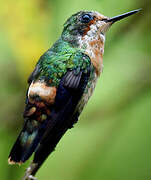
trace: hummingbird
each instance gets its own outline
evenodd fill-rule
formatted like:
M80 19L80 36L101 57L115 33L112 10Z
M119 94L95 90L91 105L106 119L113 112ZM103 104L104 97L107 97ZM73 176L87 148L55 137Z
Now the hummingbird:
M8 162L10 164L23 164L34 152L34 158L30 165L27 169L23 180L35 179L34 176L48 156L48 155L54 151L56 146L67 130L72 128L77 121L83 109L94 91L97 81L103 70L103 58L105 39L106 32L114 23L122 19L138 12L141 9L138 9L116 16L110 18L95 11L81 11L74 14L65 22L61 36L53 45L53 46L44 53L40 58L28 79L29 86L27 90L24 114L23 112L24 122L23 127L19 135L10 152Z

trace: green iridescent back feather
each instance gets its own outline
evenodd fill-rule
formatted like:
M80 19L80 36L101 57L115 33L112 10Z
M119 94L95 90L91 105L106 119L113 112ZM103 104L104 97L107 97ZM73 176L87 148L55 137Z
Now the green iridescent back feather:
M81 70L87 72L87 68L91 66L91 62L89 57L84 53L84 51L78 48L73 48L69 43L64 41L61 39L60 39L45 53L41 57L37 64L39 68L39 72L38 79L43 79L47 81L51 80L51 86L58 86L59 83L61 78L63 77L68 70L77 70L74 72L78 73Z

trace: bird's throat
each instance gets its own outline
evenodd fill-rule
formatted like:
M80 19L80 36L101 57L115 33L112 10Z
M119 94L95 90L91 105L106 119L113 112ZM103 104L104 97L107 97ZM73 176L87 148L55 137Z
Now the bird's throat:
M80 48L84 49L85 53L89 56L98 76L101 74L103 67L103 56L104 50L105 36L102 34L97 33L97 35L94 30L95 29L91 29L86 35L79 39L79 42Z

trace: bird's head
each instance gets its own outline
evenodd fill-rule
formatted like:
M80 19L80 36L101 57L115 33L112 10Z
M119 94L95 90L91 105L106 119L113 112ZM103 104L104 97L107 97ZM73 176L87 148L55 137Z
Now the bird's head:
M135 13L139 11L140 10L135 10L127 13L110 18L101 14L97 12L91 11L81 11L73 15L65 22L63 31L62 36L62 38L66 41L70 42L73 46L81 46L85 47L85 43L82 41L92 40L98 38L103 42L105 41L105 34L111 25L117 21L122 19Z

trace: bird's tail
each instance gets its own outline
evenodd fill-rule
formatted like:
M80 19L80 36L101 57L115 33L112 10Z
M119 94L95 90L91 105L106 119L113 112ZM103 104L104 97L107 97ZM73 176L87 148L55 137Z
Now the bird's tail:
M28 119L26 119L24 126L17 139L11 150L10 154L9 155L8 163L11 164L21 164L25 162L31 155L35 150L39 142L42 135L42 123L37 122L39 121Z

